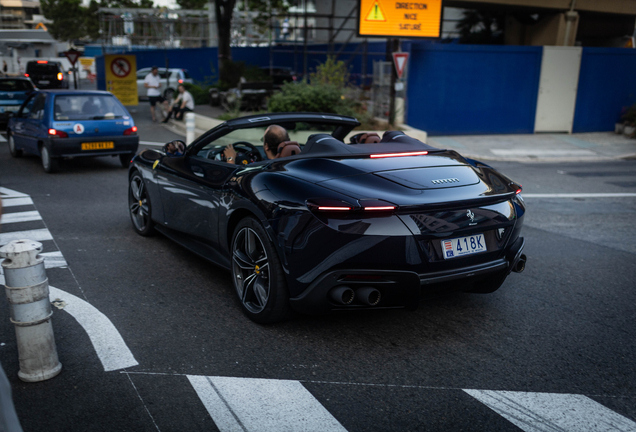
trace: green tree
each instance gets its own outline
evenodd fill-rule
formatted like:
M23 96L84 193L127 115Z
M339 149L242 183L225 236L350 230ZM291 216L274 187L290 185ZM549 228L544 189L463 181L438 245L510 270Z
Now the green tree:
M42 0L40 4L43 13L46 18L54 21L48 27L50 33L56 40L67 41L78 39L86 36L84 21L86 16L86 8L82 6L81 0Z

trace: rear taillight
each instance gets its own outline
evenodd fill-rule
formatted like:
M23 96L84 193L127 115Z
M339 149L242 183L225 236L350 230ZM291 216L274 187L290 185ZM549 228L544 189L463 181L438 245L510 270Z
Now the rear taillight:
M382 200L360 200L357 205L350 205L345 202L335 200L323 199L312 199L307 201L307 206L312 212L319 213L325 212L343 214L352 213L356 213L361 211L365 212L390 213L396 210L398 206Z
M58 81L62 81L63 79L63 73L59 72L61 73L57 73L57 79Z
M42 61L37 61L38 64L48 64L48 61L40 60Z
M29 74L27 73L24 74L25 77L29 77Z
M51 138L67 138L68 136L69 135L65 132L54 129L50 129L49 128L48 133Z
M397 209L397 206L391 203L381 200L371 200L368 199L364 200L359 201L361 207L363 211L368 212L391 212Z
M395 157L414 156L427 155L429 151L421 151L419 152L408 152L396 153L374 154L370 155L370 158L380 158Z
M123 134L126 135L135 135L137 131L137 127L135 126L132 127L127 129L125 129Z
M352 210L352 207L344 206L318 206L317 209L319 211L348 211Z
M184 83L183 82L183 79L179 79L178 82L180 84Z

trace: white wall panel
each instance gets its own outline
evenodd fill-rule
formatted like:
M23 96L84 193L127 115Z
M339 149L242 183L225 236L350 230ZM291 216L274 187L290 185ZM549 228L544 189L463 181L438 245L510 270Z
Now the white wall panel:
M538 99L535 121L535 132L564 132L571 133L573 124L576 99L582 51L582 47L569 47L543 46L543 52Z

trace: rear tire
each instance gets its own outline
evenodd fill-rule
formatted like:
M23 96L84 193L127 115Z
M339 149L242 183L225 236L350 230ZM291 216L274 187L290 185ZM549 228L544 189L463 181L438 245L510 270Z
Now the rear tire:
M21 157L23 153L21 149L17 149L16 146L14 139L11 133L9 132L7 133L8 137L8 142L10 153L12 157L17 158Z
M234 232L231 248L232 254L232 278L236 293L244 313L253 321L262 324L267 324L286 320L291 314L291 309L289 303L289 296L285 276L276 251L260 222L250 216L239 222Z
M129 212L135 232L142 236L149 236L154 234L154 223L151 216L152 212L151 204L143 178L137 170L130 176L129 185L128 201L129 205Z
M51 157L50 152L46 146L47 145L41 145L40 148L41 159L43 168L46 173L54 173L59 171L59 159L53 158Z

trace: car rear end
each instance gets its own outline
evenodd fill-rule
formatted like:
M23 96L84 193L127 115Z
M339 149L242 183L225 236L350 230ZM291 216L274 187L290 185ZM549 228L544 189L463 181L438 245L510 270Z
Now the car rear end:
M50 127L48 131L51 157L75 157L117 155L134 155L138 149L139 140L137 129L131 116L122 104L111 94L107 92L94 92L90 93L64 93L54 94L50 116Z
M22 104L29 94L35 90L32 82L26 78L0 78L0 124L5 125L7 124L10 117L19 111Z
M525 259L523 252L524 241L520 236L525 210L520 186L486 165L473 165L453 152L424 152L420 155L402 157L398 151L379 162L369 157L334 159L308 159L287 166L287 175L302 177L311 176L316 188L306 203L309 213L291 215L292 220L285 221L285 257L290 274L291 303L299 310L308 313L367 308L416 307L421 296L442 290L489 292L496 290L511 272L523 270ZM303 226L304 230L294 230L291 226Z
M60 63L56 62L51 62L46 60L28 61L25 76L30 78L37 87L41 89L64 89L69 88L69 81L68 76L65 75Z

